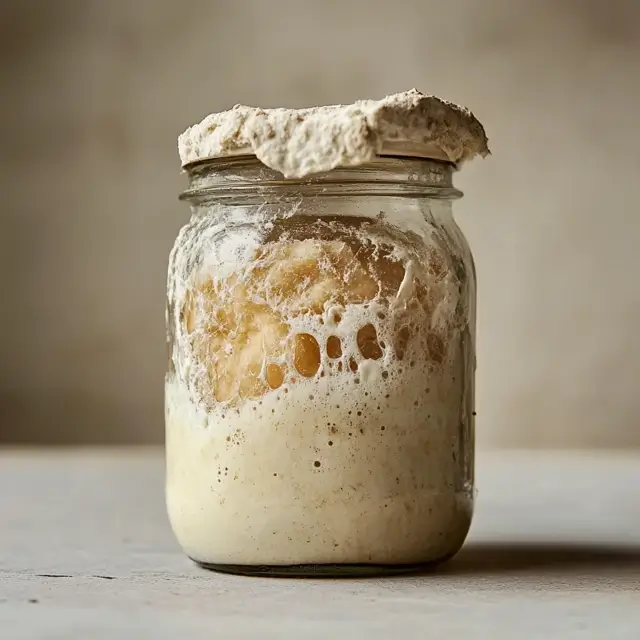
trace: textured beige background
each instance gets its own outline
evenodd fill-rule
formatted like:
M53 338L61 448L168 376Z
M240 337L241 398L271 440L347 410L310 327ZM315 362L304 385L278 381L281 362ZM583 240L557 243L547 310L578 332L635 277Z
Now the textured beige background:
M3 1L1 5L0 283L2 288L0 374L0 441L158 441L162 439L162 380L165 361L163 303L167 253L188 210L175 199L183 183L175 150L176 134L207 113L239 102L299 106L377 96L414 86L471 106L487 127L494 156L470 165L457 179L467 198L457 204L457 217L474 250L479 276L478 440L485 445L640 446L640 254L640 1L413 0L218 1Z

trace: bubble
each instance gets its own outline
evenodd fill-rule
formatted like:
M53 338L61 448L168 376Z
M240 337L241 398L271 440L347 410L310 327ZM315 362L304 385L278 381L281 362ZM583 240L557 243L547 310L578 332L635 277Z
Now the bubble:
M400 360L403 360L410 337L410 331L408 326L403 326L397 333L395 338L395 342L394 346L397 358Z
M195 303L195 298L191 291L188 291L185 297L185 303L182 312L182 316L188 334L192 334L195 329L196 324Z
M383 353L381 348L378 342L376 329L373 324L369 323L359 329L357 335L357 341L358 347L362 355L366 359L371 359L376 360L382 357Z
M344 309L340 306L335 306L328 309L326 313L327 324L337 326L342 320L342 316Z
M336 336L332 335L327 339L326 348L327 354L329 358L335 359L341 357L342 353L342 348L340 339Z
M277 389L283 384L284 380L284 373L279 365L274 363L270 363L267 367L266 371L267 383L271 389Z
M318 342L312 335L304 333L295 335L294 350L294 365L297 371L305 377L313 377L319 370L321 359L320 348Z

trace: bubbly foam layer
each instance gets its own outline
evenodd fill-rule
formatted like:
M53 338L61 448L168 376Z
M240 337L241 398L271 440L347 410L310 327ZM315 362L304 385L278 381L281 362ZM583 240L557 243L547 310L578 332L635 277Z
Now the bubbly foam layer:
M462 355L448 366L446 373L438 372L424 359L406 367L369 360L361 362L355 375L347 370L334 377L312 378L269 392L259 400L247 400L236 408L201 409L192 403L188 389L173 377L166 379L167 457L167 502L172 528L189 556L202 562L240 564L357 563L413 563L439 559L460 548L471 520L472 500L470 479L463 472L469 444L459 407L465 381Z
M210 407L220 403L235 404L247 398L257 398L285 383L313 377L334 376L344 371L355 372L364 360L381 360L384 375L390 375L390 364L403 360L410 342L417 357L423 355L439 366L447 360L450 340L467 323L467 310L462 283L450 256L434 242L427 248L409 234L353 221L282 227L272 239L254 248L249 237L240 247L250 258L239 262L232 274L216 267L226 256L225 246L235 242L233 234L225 234L217 262L213 263L211 251L205 264L193 269L173 300L176 349L175 367L192 392L194 402Z

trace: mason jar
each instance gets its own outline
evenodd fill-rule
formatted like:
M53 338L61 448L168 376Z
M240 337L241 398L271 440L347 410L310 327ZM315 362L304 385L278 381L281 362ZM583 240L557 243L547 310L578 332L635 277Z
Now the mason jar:
M378 156L367 162L291 179L248 154L187 163L188 187L181 197L191 206L191 219L180 231L169 262L167 315L169 358L166 379L166 497L170 523L180 545L194 562L217 571L272 575L361 575L410 571L444 561L459 551L471 524L474 494L474 400L476 281L471 251L452 215L452 202L462 194L451 185L455 164L441 159Z

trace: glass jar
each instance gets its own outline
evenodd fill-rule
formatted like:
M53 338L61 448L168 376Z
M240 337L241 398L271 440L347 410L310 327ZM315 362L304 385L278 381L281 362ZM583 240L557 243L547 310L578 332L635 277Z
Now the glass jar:
M381 157L363 166L337 169L301 179L286 179L251 156L197 162L187 167L190 185L181 197L191 205L192 219L182 228L170 256L167 311L169 359L166 387L167 506L172 527L185 552L201 566L227 572L298 575L350 575L409 571L443 561L459 551L470 526L473 505L475 325L475 271L469 247L452 216L452 200L462 195L452 187L453 164L435 160Z

